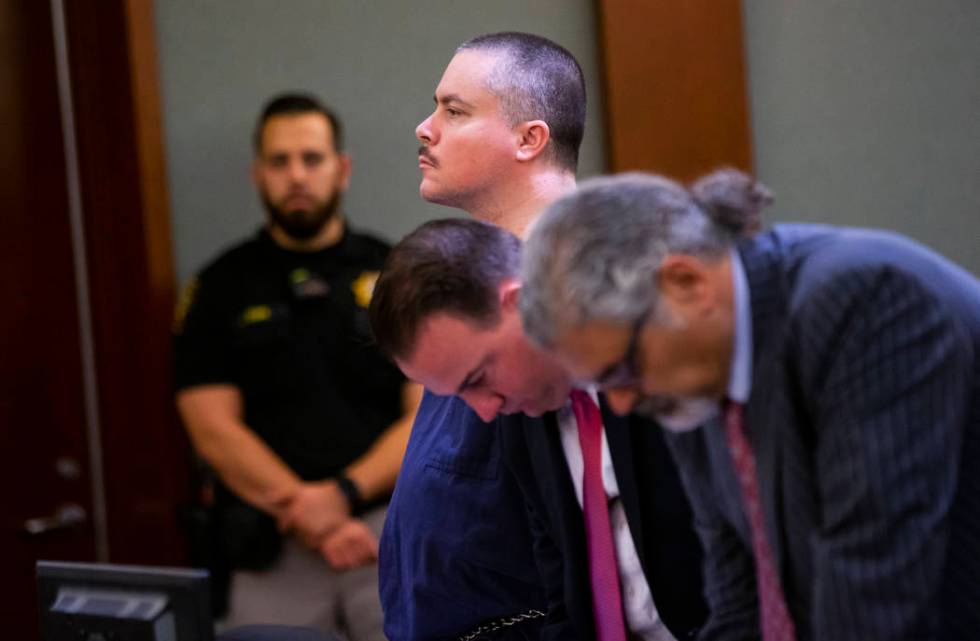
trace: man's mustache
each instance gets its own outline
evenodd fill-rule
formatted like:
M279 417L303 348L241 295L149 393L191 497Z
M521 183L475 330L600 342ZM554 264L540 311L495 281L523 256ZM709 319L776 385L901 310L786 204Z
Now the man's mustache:
M434 167L438 167L438 162L425 145L420 146L418 151L418 155L426 160L430 164Z

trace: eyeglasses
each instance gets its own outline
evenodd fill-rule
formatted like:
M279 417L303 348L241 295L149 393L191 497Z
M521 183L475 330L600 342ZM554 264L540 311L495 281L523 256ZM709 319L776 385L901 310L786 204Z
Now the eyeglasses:
M650 309L648 309L635 321L632 327L630 339L623 355L619 361L605 370L594 383L601 389L618 388L636 386L641 382L641 373L639 359L639 348L642 331L650 315Z

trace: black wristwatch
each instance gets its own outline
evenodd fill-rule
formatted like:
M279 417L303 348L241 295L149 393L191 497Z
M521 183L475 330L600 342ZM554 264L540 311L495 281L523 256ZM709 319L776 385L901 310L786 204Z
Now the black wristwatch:
M349 503L351 515L357 515L362 509L365 503L357 486L349 477L342 473L334 477L339 489L344 495Z

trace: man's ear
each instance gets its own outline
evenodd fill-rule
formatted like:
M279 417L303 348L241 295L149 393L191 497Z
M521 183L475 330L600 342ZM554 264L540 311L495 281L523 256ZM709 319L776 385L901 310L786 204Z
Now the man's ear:
M532 120L523 122L518 126L517 131L519 137L516 155L517 160L523 162L531 161L543 153L550 139L550 129L547 123L542 120Z
M715 293L712 279L710 277L708 266L696 257L684 254L669 254L664 260L655 276L660 294L676 310L686 310L696 312L713 303Z
M339 187L341 191L346 191L349 185L350 181L352 166L352 160L349 154L342 152L338 154L338 161L340 164L340 178Z
M519 299L519 294L521 286L520 282L516 279L507 279L498 286L498 300L500 308L505 312L516 311Z
M256 155L253 159L250 165L249 170L250 179L254 187L259 187L261 183L260 176L260 165L261 161Z

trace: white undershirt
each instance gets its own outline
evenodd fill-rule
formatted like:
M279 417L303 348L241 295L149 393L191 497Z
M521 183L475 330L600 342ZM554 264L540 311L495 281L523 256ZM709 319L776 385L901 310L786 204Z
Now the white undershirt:
M606 493L609 498L609 513L621 586L626 626L632 634L647 641L676 641L663 623L656 608L633 541L622 503L605 433L603 428L601 439L602 480ZM578 502L581 508L584 464L578 437L577 422L569 402L557 412L562 446L574 486ZM590 396L597 402L595 391L590 391Z

